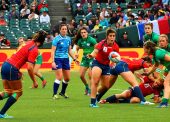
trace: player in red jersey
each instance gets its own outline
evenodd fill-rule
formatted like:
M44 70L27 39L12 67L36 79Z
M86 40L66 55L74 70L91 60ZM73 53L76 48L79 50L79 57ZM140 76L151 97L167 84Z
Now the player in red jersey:
M113 67L115 68L111 68L110 72L111 74L109 84L107 87L102 85L101 86L98 90L97 101L100 101L101 97L108 91L108 89L112 87L112 86L115 82L116 81L119 74L129 83L130 83L130 85L134 86L138 85L138 84L135 78L132 73L137 70L138 70L150 67L152 65L152 61L149 57L145 57L141 59L135 59L129 60L131 59L122 58L120 62L116 64L117 65ZM137 89L138 91L138 86Z
M107 86L109 82L110 69L109 65L110 61L108 57L110 53L110 52L114 51L119 52L119 48L115 41L116 37L116 32L114 30L110 29L108 29L106 33L106 39L102 41L97 44L94 50L91 54L88 54L89 59L90 58L94 58L92 65L92 71L91 88L91 102L90 107L99 107L96 104L96 99L97 87L99 83L100 79L102 84Z
M28 73L32 80L33 80L33 84L35 88L38 85L35 79L35 74L34 76L33 69L35 60L38 55L38 47L42 45L43 45L46 36L46 32L42 30L41 30L34 35L33 40L28 42L9 58L4 62L1 69L1 73L4 90L4 91L0 93L0 100L2 100L6 98L8 98L8 99L3 107L0 112L0 118L10 118L12 117L5 114L8 109L15 103L22 94L22 83L21 79L22 75L20 71L19 71L22 66L27 62L28 62L27 69L28 69Z
M159 96L160 96L160 92L163 88L163 82L162 78L161 80L155 80L154 73L149 76L142 76L142 77L138 75L136 76L140 77L141 81L142 81L139 85L140 88L144 97L148 96L149 95L154 94L153 102L155 103L159 103L161 100ZM100 101L99 103L103 104L108 102L109 103L139 103L140 101L140 100L136 95L134 92L134 90L131 86L130 89L124 91L120 94L116 94L109 97L105 99Z

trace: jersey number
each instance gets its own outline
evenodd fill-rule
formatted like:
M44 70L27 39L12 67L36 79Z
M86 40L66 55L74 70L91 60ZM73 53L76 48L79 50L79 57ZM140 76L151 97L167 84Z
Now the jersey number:
M107 47L103 47L103 52L107 52Z

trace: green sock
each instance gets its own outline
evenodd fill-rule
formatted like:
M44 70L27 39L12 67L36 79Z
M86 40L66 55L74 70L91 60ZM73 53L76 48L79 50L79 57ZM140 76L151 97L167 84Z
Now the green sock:
M163 98L162 101L162 103L168 103L168 99L167 98Z
M43 76L39 78L42 79L40 80L44 81L44 77Z
M4 92L0 95L0 100L4 99L8 97L9 97L8 93Z
M86 90L90 89L89 88L88 84L85 85Z

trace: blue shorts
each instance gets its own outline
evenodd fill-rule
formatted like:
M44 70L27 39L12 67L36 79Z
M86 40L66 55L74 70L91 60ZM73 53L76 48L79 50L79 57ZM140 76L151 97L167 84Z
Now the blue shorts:
M20 80L22 76L22 74L19 70L9 63L8 62L4 62L2 65L1 70L1 75L3 80L13 81L14 80Z
M92 63L92 67L91 65L92 68L95 66L99 67L102 71L102 75L110 75L110 69L109 65L105 65L100 63L96 60L94 59Z
M52 68L53 70L62 69L66 70L70 70L69 58L55 58L56 68Z
M115 67L110 69L110 74L113 75L119 75L120 73L130 71L128 67L128 64L122 61L121 61L117 63Z

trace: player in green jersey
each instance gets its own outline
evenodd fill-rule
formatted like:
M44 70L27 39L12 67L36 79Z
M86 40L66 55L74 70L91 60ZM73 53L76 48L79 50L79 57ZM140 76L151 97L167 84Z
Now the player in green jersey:
M153 24L151 23L146 23L144 26L145 34L143 38L145 43L147 41L149 41L147 40L154 42L156 45L158 43L159 39L159 35L154 32L153 31Z
M170 53L163 49L157 47L156 44L150 41L148 41L144 43L144 52L149 55L153 55L153 59L155 63L151 71L146 74L147 75L151 74L152 72L156 70L156 69L160 64L164 66L165 66L168 71L168 73L164 80L164 96L161 103L160 103L159 107L168 107L168 102L170 94L170 84L169 86L170 82Z
M76 54L78 58L78 53L79 49L83 49L83 55L80 67L80 78L84 84L85 86L85 95L89 95L90 94L90 90L89 85L85 77L85 75L88 69L89 69L88 75L90 80L91 78L91 69L88 67L90 67L93 60L94 59L91 59L87 58L87 54L90 54L94 49L94 47L97 43L95 39L88 35L88 32L86 27L84 27L80 28L80 29L75 39L74 45L75 43L76 47Z

